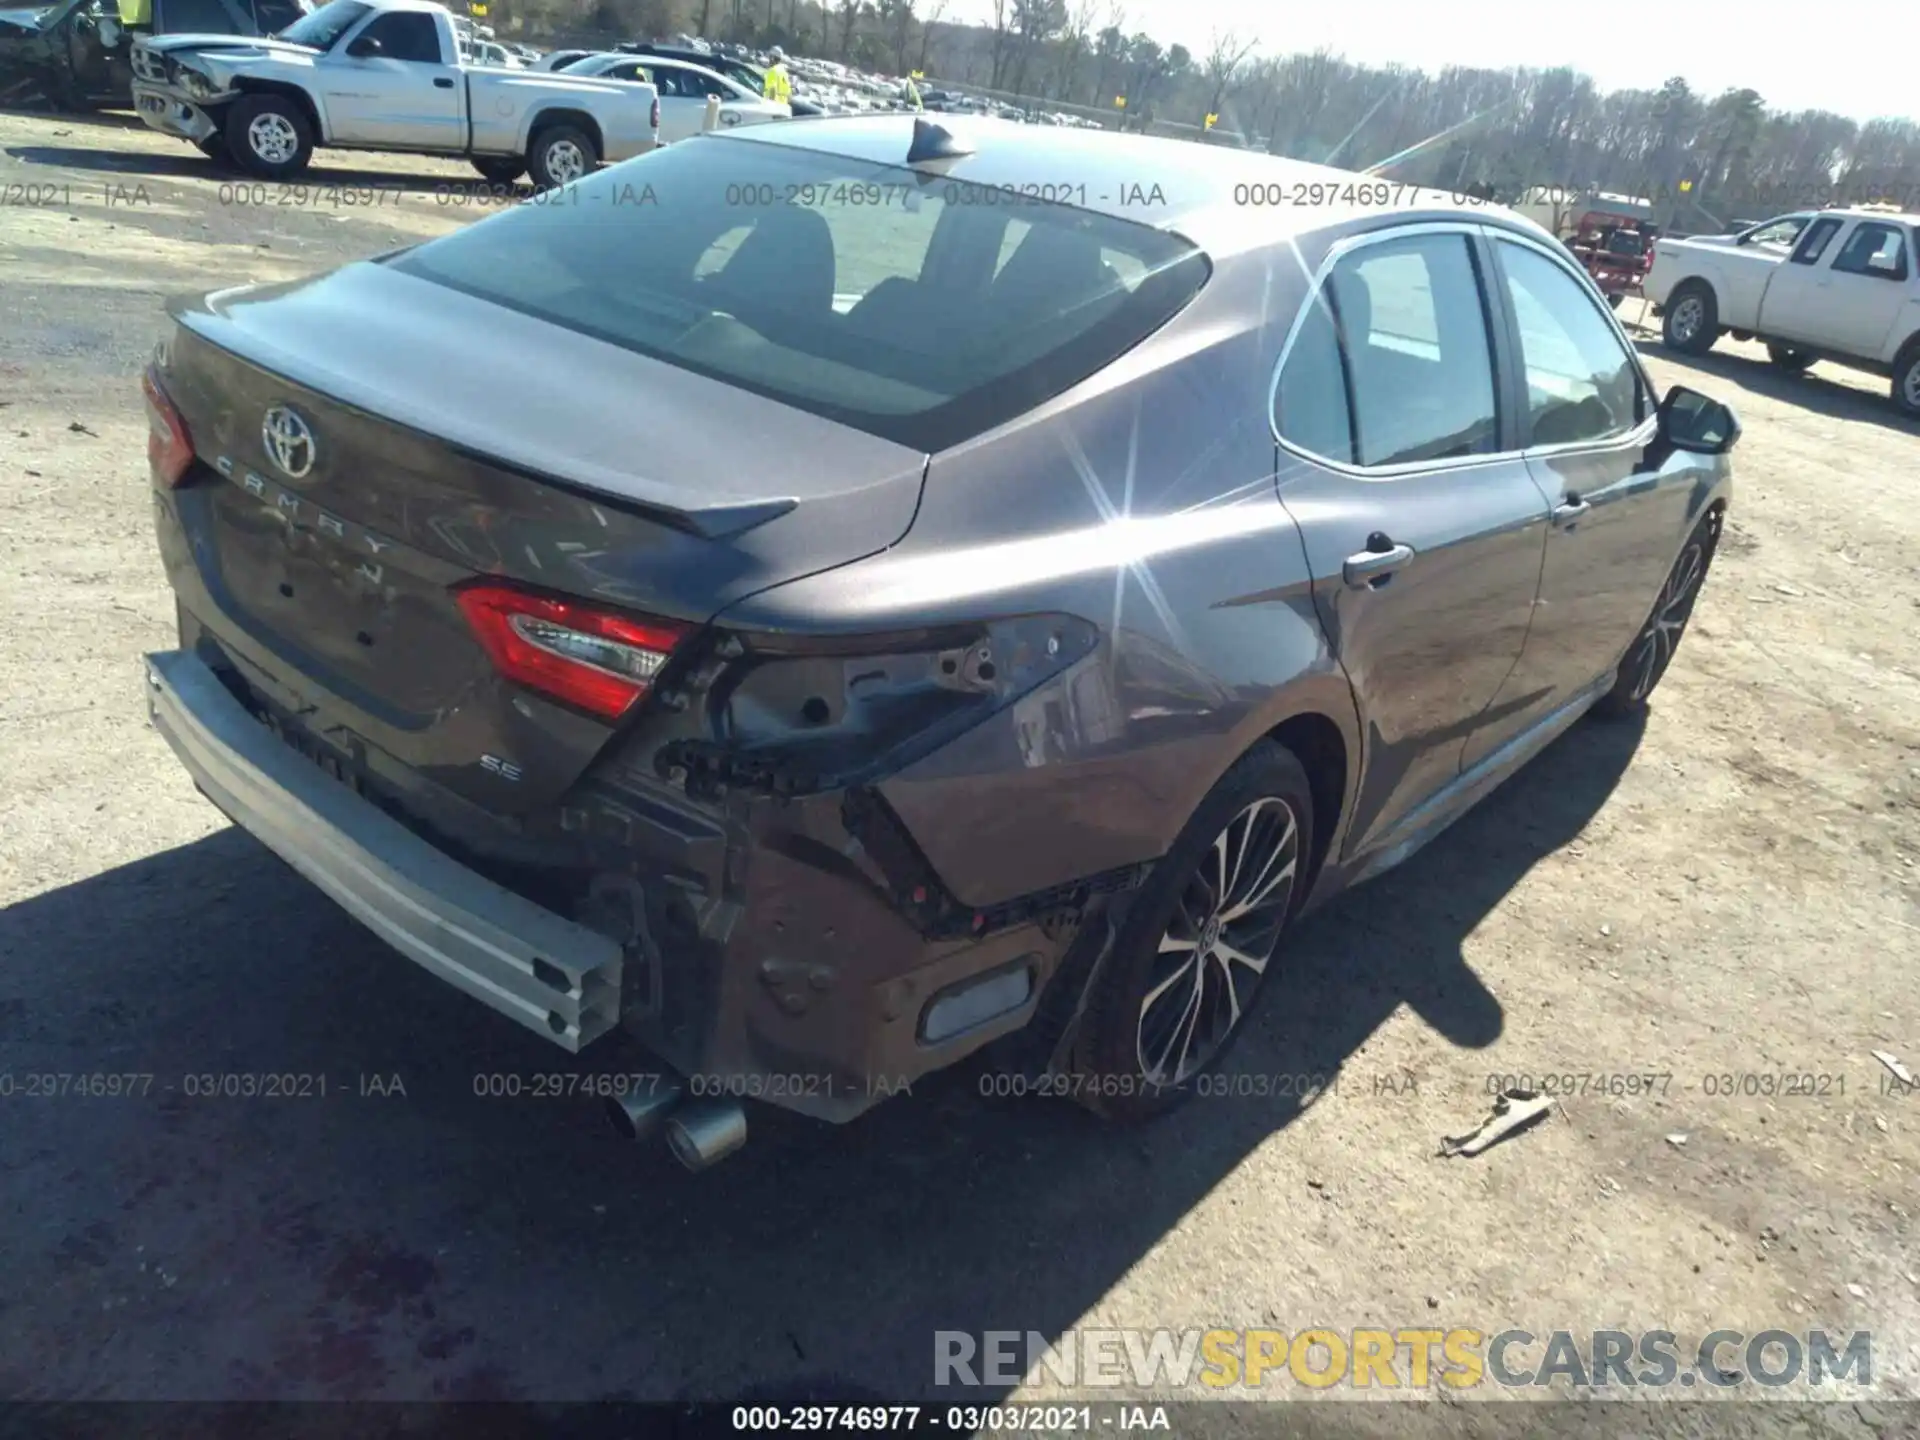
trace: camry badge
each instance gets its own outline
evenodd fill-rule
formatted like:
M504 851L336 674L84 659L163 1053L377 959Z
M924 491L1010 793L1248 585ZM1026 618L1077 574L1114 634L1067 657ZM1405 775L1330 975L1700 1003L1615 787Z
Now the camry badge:
M267 455L277 467L290 478L298 479L303 477L311 470L317 449L308 423L296 412L287 406L274 406L265 413L262 425L262 440Z

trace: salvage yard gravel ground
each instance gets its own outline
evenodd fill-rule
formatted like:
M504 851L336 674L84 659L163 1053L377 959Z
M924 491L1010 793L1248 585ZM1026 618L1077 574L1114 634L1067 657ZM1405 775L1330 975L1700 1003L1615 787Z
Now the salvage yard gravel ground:
M1873 1400L1920 1397L1920 1098L1877 1053L1920 1069L1920 432L1886 405L1883 382L1825 365L1791 380L1744 344L1684 366L1652 348L1654 374L1733 402L1744 421L1731 523L1689 637L1641 729L1582 724L1415 861L1312 918L1289 944L1294 983L1273 993L1215 1093L1142 1132L1105 1132L1068 1105L996 1099L989 1061L927 1083L840 1131L757 1108L755 1144L706 1177L607 1138L592 1099L490 1096L485 1076L647 1068L616 1040L574 1062L402 962L202 801L144 716L138 656L173 644L174 617L153 544L138 383L167 294L294 277L450 229L486 211L445 201L466 167L411 158L319 156L303 203L238 203L231 177L126 119L0 118L0 667L0 1127L0 1395L58 1398L673 1398L785 1379L920 1396L932 1382L935 1331L1097 1327L1623 1329L1873 1332ZM1440 1158L1510 1088L1554 1096L1553 1113L1472 1157ZM236 1099L187 1078L238 1073L323 1077L324 1096ZM27 1096L27 1075L149 1074L143 1094ZM1898 1433L1825 1411L1805 1433ZM480 352L470 362L513 387L516 357ZM323 196L390 185L372 207ZM1461 1434L1468 1404L1433 1407Z

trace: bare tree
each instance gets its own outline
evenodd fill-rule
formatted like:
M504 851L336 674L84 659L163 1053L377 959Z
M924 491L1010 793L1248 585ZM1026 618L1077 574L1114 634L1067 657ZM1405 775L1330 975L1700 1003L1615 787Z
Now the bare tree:
M844 64L851 59L854 36L862 10L862 0L840 0L836 18L839 28L838 57Z
M1012 88L1018 94L1026 95L1029 69L1037 55L1047 46L1067 23L1068 16L1064 0L1012 0L1014 25L1018 38Z
M1247 57L1258 43L1257 37L1241 44L1231 30L1222 35L1217 33L1202 69L1209 91L1205 114L1212 115L1219 113L1222 100Z
M992 36L991 67L989 88L1000 89L1004 70L1012 50L1012 26L1015 14L1012 0L992 0Z
M950 0L931 0L921 26L921 35L918 61L915 68L924 74L929 71L929 53L934 27L940 23Z

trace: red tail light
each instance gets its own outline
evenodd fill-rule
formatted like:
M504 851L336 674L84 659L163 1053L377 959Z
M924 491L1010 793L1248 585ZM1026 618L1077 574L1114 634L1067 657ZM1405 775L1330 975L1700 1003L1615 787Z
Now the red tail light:
M574 601L552 599L491 582L479 582L459 589L455 596L475 634L497 668L505 677L605 719L617 719L645 694L657 674L692 628L676 622L638 618Z
M661 111L657 93L651 104L650 126L655 131L659 130Z
M142 385L149 421L148 457L153 473L169 488L177 487L195 459L192 443L184 421L149 368L143 375Z

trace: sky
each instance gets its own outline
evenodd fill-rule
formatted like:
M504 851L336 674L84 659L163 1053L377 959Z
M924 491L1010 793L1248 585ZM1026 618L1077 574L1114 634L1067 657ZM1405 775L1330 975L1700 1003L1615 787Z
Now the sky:
M1259 38L1258 53L1281 54L1326 48L1359 63L1408 65L1432 72L1454 63L1488 67L1569 65L1592 76L1601 89L1654 88L1676 72L1709 97L1733 86L1752 86L1773 110L1824 109L1859 119L1920 116L1913 41L1920 40L1920 19L1902 33L1870 24L1839 23L1843 12L1804 11L1735 0L1679 0L1549 5L1516 0L1182 0L1092 0L1095 30L1107 24L1110 3L1125 7L1124 30L1144 31L1163 44L1181 43L1203 58L1217 33ZM991 17L991 0L951 0L945 19L986 23ZM1905 0L1896 0L1887 15L1912 15Z

